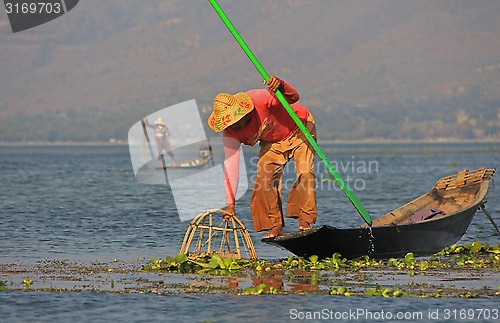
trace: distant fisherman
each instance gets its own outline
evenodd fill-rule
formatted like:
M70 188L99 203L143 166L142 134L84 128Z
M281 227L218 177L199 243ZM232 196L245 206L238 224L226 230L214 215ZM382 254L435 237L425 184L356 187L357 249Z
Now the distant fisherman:
M164 149L172 159L174 167L178 165L174 157L170 143L169 136L170 138L170 132L161 116L155 120L154 124L150 124L146 116L145 118L145 122L148 127L154 129L155 135L155 140L157 148L158 154L158 158L161 162L161 155ZM164 165L159 165L162 166Z
M299 99L299 94L293 86L272 75L267 83L267 89L255 89L235 94L220 93L214 98L213 111L208 120L208 125L216 132L223 132L223 140L225 156L224 169L226 200L226 209L222 215L231 216L235 214L235 197L239 179L239 151L241 144L253 146L260 141L260 151L257 166L257 175L254 185L251 201L252 218L255 231L271 230L262 238L273 238L283 235L284 220L282 206L282 172L288 161L294 158L297 178L290 189L285 216L299 220L299 230L306 230L311 228L310 224L315 224L317 217L315 187L315 176L313 168L314 150L273 92L279 89L314 138L316 134L314 118L306 107L296 103Z

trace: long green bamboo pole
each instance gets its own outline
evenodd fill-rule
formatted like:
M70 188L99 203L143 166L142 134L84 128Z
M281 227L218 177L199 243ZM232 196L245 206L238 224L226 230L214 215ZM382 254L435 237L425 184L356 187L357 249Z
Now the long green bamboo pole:
M276 90L275 94L301 131L306 137L318 155L325 164L329 171L353 205L366 223L371 227L372 220L369 214L355 195L350 189L342 177L328 159L322 150L286 100L282 93L278 90ZM260 63L229 19L216 0L208 0L219 16L250 60L266 82L269 80L269 75Z

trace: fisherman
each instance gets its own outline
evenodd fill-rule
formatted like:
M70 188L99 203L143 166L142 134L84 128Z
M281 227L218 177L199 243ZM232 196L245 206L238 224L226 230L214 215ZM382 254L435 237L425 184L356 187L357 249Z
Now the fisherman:
M147 126L153 129L155 134L154 136L158 153L158 158L162 164L161 156L164 149L171 158L173 162L173 166L178 166L171 148L169 137L170 137L170 132L165 123L165 122L161 116L160 116L155 120L154 124L149 123L147 117L145 117L145 122ZM163 167L165 165L159 165Z
M208 120L209 127L217 132L223 132L223 142L225 155L224 168L224 176L226 199L226 208L223 213L224 218L235 214L235 197L239 179L240 144L253 146L260 141L260 150L257 165L257 176L255 180L250 205L255 232L271 230L263 238L274 238L283 235L284 220L282 206L282 176L283 170L288 161L294 158L297 178L290 189L286 209L286 216L299 221L299 231L308 230L317 220L315 188L315 176L313 168L314 154L313 148L273 92L279 89L312 136L316 139L315 121L312 115L306 107L297 103L300 95L292 85L274 76L270 76L266 89L255 89L235 94L220 93L214 98L213 111Z

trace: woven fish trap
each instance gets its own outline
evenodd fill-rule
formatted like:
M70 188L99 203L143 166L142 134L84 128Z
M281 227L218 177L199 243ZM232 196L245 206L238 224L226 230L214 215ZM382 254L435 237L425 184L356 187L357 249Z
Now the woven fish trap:
M222 215L222 210L218 209L212 209L200 213L192 220L186 231L180 252L192 256L199 257L215 253L225 257L229 257L235 259L256 259L257 257L255 249L252 240L248 231L244 224L235 216L225 219Z

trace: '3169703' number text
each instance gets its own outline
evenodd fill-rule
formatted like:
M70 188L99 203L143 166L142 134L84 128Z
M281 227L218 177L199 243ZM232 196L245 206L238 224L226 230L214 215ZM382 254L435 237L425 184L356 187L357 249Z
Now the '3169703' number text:
M19 3L11 3L7 2L5 5L7 14L56 14L61 13L62 8L60 2L52 3L48 2L48 3L43 2Z

